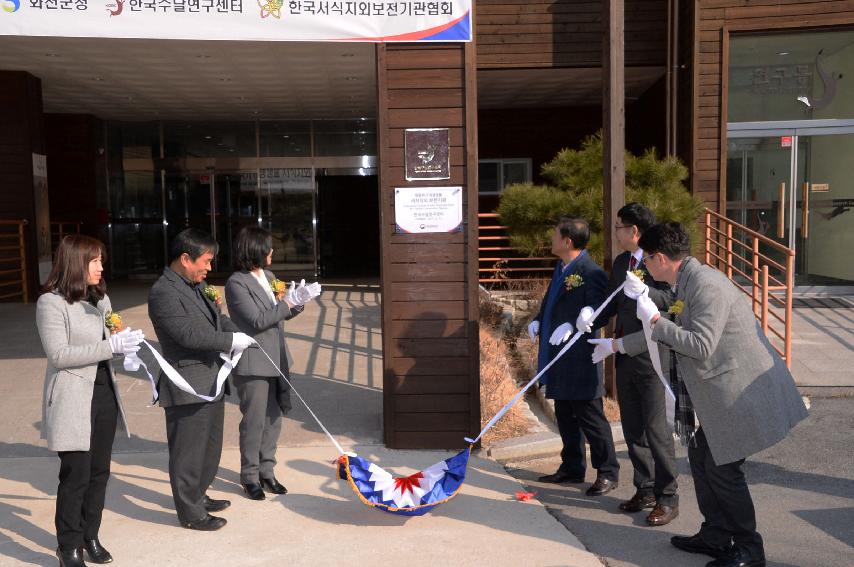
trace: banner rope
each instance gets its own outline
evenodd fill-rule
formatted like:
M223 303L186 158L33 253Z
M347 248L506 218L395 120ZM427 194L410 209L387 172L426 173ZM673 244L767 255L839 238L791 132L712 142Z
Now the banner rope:
M486 425L474 439L465 436L464 440L473 444L480 440L485 433L494 426L497 421L507 413L512 406L516 404L532 385L537 382L544 373L554 364L577 342L579 338L587 333L576 332L575 334L569 341L549 363L539 372L502 408L488 421ZM625 281L594 311L591 321L594 321L611 301L624 289Z

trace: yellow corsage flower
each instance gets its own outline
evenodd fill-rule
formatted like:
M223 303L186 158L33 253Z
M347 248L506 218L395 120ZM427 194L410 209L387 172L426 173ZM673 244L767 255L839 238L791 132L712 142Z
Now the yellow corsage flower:
M583 285L583 278L577 274L573 274L566 277L564 281L566 290L570 291Z
M645 275L645 271L642 269L637 269L629 271L634 275L642 282L644 282Z
M676 300L668 309L668 314L680 315L684 308L684 302L681 300Z
M209 285L203 289L204 295L218 306L221 306L222 300L220 293L215 286Z
M113 311L109 311L105 313L104 319L104 323L107 328L111 334L115 334L122 331L124 328L122 319L121 315L117 312Z
M284 299L286 292L286 284L282 281L277 278L270 281L270 286L275 296L277 301L281 301Z

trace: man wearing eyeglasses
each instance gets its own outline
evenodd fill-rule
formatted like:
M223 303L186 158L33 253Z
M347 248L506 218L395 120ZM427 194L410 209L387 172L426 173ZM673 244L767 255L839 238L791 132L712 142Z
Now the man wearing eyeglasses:
M650 298L648 287L628 273L625 293L637 300L637 316L651 325L651 339L675 352L675 372L671 374L671 385L676 397L676 430L686 445L699 508L704 520L697 534L690 536L673 536L670 543L682 550L716 557L706 567L766 567L763 539L757 531L755 510L742 467L746 458L781 441L796 424L808 415L790 372L770 343L756 320L749 299L721 272L690 257L690 238L679 223L663 223L650 228L640 237L639 246L646 250L645 264L653 278L674 285L676 296L671 308L673 320L663 316ZM620 347L632 356L647 350L646 336L641 332L622 337Z
M664 526L678 516L677 469L672 432L666 421L665 389L653 366L648 353L644 352L635 357L617 352L615 362L618 400L623 431L634 472L633 481L636 491L632 498L619 504L619 509L630 514L652 509L645 519L648 526ZM617 212L616 240L624 252L615 258L606 293L606 298L625 281L628 272L635 272L650 288L649 295L656 300L659 308L667 310L674 294L667 283L654 281L647 270L643 261L644 251L637 245L641 235L655 223L655 216L649 209L638 203L628 203ZM641 330L642 326L636 315L636 301L620 293L602 312L593 326L603 326L616 315L615 338L592 339L587 341L597 346L592 362L598 363L611 352L615 352L614 340ZM589 327L591 308L582 311L575 326L583 332Z

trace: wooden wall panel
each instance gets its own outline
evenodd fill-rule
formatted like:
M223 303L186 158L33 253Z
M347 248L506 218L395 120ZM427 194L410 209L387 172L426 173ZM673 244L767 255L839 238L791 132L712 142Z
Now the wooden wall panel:
M384 363L384 438L387 446L397 448L457 448L465 445L463 437L476 434L480 427L477 280L477 155L474 45L448 44L419 45L391 44L377 46L379 112L378 116L382 266L382 307ZM395 234L393 192L395 186L461 185L464 189L464 231L452 234ZM451 179L433 182L406 182L404 171L403 133L405 128L446 127L450 130Z
M549 67L601 67L602 48L601 1L569 0L476 0L475 26L477 39L478 68ZM666 0L625 0L626 66L664 66L666 59Z
M724 208L726 195L726 135L727 109L726 76L728 65L726 43L730 32L760 32L854 25L854 3L849 0L806 1L800 0L702 0L693 4L692 18L684 22L691 35L687 43L691 48L690 58L693 66L690 75L690 97L684 97L680 104L689 111L690 143L691 191L705 201L710 208L720 211Z

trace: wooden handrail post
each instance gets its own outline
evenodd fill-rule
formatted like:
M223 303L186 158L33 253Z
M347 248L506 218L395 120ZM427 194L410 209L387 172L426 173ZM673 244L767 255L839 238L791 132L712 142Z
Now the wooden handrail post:
M710 226L711 220L711 213L707 210L705 217L705 264L708 265L710 264L711 256L711 230Z
M726 272L728 279L733 280L733 247L732 243L733 231L732 223L728 222L727 225L727 268Z
M761 324L763 332L767 334L768 330L768 318L769 300L768 295L769 291L768 289L769 269L767 265L763 265L761 273Z
M26 248L25 229L26 219L18 223L19 248L21 269L22 297L24 303L29 303L28 275L26 256Z
M785 361L788 368L791 369L792 359L792 312L793 298L794 276L794 254L788 254L786 261L786 276L785 309L784 318L785 316L784 347Z
M753 239L752 254L753 252L752 261L752 305L755 315L759 316L758 296L759 294L759 239L755 237Z

